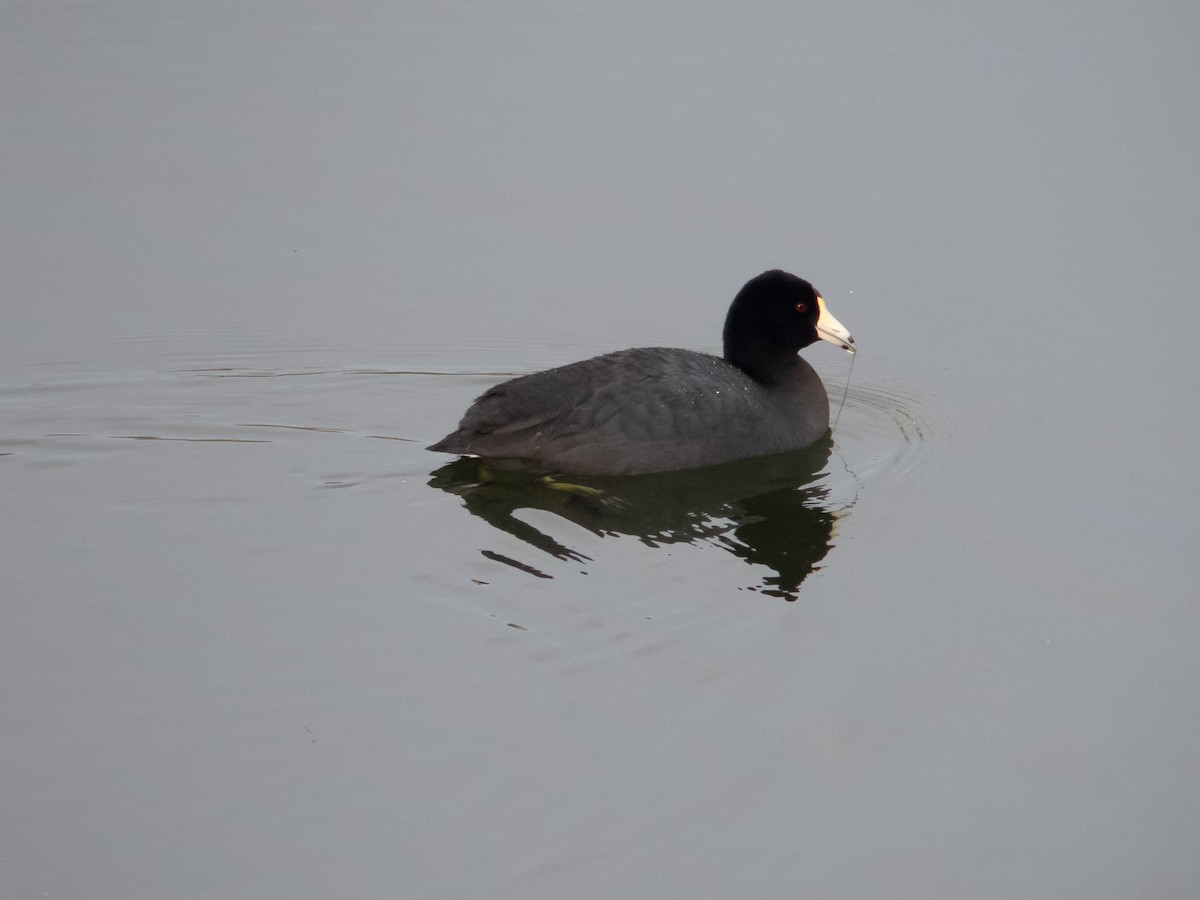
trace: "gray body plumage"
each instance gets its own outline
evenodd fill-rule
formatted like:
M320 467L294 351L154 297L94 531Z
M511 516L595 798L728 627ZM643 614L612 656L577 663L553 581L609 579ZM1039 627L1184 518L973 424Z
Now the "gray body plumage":
M820 378L808 363L797 355L766 385L721 357L690 350L653 347L620 351L510 380L488 390L466 411L457 430L432 446L430 450L480 456L535 470L618 475L639 474L713 465L747 457L789 451L809 445L825 434L829 423L829 400Z

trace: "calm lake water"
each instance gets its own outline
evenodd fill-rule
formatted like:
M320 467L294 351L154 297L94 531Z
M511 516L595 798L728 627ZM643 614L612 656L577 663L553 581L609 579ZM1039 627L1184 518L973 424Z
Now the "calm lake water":
M1200 661L1197 365L1198 314L1200 6L1182 2L1082 4L597 4L7 3L0 27L4 298L0 307L0 611L0 896L72 898L1104 898L1200 896ZM633 345L717 349L727 303L749 277L778 266L813 280L859 343L856 361L825 343L805 351L844 408L830 442L799 454L703 472L604 483L613 503L593 503L509 479L480 484L473 465L422 449L451 429L470 400L502 378Z

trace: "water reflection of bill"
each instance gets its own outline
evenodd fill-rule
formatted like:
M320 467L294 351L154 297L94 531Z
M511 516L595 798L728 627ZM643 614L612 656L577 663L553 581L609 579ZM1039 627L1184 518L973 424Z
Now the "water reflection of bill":
M524 473L494 469L477 459L461 458L434 471L429 485L461 496L469 512L557 559L583 562L589 559L513 514L523 508L549 511L599 535L629 535L653 548L678 543L703 544L722 548L749 563L769 568L773 572L751 590L794 601L805 578L818 567L831 548L836 519L846 512L844 503L836 512L823 483L833 443L823 440L803 450L688 471L627 477L575 476L546 479ZM487 557L541 577L548 577L536 567L487 550Z

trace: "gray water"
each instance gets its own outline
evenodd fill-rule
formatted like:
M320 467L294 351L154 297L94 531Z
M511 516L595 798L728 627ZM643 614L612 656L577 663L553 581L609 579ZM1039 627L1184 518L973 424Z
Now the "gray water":
M6 3L0 16L1 154L0 513L0 897L775 898L1190 898L1200 895L1200 752L1196 370L1200 10L1194 3L642 4ZM805 352L844 407L831 444L794 459L608 487L623 503L606 506L502 481L481 484L470 466L426 451L480 391L506 377L637 344L716 350L726 305L745 279L778 266L813 280L861 348L855 361L824 343Z

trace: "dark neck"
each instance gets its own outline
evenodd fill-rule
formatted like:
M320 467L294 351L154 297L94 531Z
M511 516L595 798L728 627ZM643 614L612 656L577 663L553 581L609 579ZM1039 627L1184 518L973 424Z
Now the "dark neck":
M727 333L725 337L724 350L725 359L745 372L756 381L769 385L782 381L788 372L795 368L798 358L795 350L789 349L768 336L761 336L750 337L743 335L733 338Z

